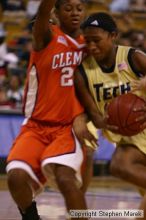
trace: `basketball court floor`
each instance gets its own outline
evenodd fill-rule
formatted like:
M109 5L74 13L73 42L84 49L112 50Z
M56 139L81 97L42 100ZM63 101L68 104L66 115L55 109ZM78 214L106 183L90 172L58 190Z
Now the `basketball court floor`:
M93 177L93 179L86 195L89 210L108 210L112 209L123 210L129 209L128 210L138 209L141 198L139 194L134 186L126 183L118 179L109 176L103 177ZM46 189L43 193L39 195L36 199L38 205L38 209L41 216L42 220L65 220L65 210L64 201L62 197L59 192L56 192L51 189ZM21 220L19 213L16 206L13 201L7 189L5 177L0 175L0 220ZM127 220L130 218L113 218L116 220ZM102 218L98 217L96 218L92 218L97 220L104 219L109 219L108 217ZM134 219L133 217L129 219Z

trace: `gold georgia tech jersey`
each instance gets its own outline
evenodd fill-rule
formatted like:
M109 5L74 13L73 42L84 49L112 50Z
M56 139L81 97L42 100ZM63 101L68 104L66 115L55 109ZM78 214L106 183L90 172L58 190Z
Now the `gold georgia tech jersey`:
M112 69L104 70L99 66L94 58L95 57L88 57L83 61L81 67L80 65L79 69L82 75L83 76L92 96L93 96L95 102L98 110L104 115L105 107L107 103L111 101L114 97L118 96L118 95L126 93L131 90L131 86L130 85L131 81L137 79L141 76L140 73L136 73L132 70L132 66L128 58L129 51L133 49L132 48L125 46L118 46L115 65ZM113 142L118 142L120 141L122 137L121 135L113 134L112 132L105 130L104 132L103 130L104 136ZM144 95L139 93L136 94L141 96Z

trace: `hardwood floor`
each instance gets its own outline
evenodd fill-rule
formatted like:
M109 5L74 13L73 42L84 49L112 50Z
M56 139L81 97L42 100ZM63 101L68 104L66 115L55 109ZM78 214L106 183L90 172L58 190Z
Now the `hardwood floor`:
M86 192L86 197L88 205L89 210L107 210L114 209L118 210L133 209L138 209L139 204L141 200L141 197L134 186L118 179L114 178L110 176L94 177L93 178L87 193ZM43 220L65 220L65 215L66 213L65 208L64 201L61 194L52 190L53 189L46 188L46 190L36 198L37 203L39 212ZM7 189L6 180L6 176L1 176L0 179L0 220L22 220L16 206L13 201ZM101 219L99 217L93 219ZM109 219L108 217L103 219ZM127 218L122 218L125 220ZM118 220L118 218L115 219Z

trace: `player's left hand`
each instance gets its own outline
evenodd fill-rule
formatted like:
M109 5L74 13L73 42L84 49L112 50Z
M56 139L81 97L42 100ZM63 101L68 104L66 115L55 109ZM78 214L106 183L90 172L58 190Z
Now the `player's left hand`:
M94 146L97 146L97 139L89 130L87 126L87 118L85 114L82 114L78 116L74 119L73 126L74 131L81 145L84 146L84 145L89 146L89 143L91 143L91 145L93 148L97 148Z

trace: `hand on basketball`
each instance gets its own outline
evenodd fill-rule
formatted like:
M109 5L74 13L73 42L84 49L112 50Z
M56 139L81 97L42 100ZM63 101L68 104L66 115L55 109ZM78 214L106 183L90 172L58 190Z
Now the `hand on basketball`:
M141 124L141 128L144 129L146 128L146 102L145 100L145 105L141 106L143 107L135 108L132 110L135 112L140 112L144 113L142 114L138 117L136 118L136 122L140 122Z
M96 126L100 129L106 129L111 131L117 133L118 127L114 125L112 125L108 123L109 119L109 116L105 108L105 112L104 116L100 115L99 117L99 114L97 120L94 121Z
M108 124L109 117L107 113L104 118L105 119L103 119L105 124L103 128L109 130L114 133L117 133L118 129L118 127L114 125Z
M114 125L112 125L108 123L109 119L108 110L109 103L106 103L105 108L105 114L103 120L103 129L105 129L109 130L114 133L117 133L118 129L118 127Z
M132 136L142 132L143 128L142 126L145 126L144 121L146 122L146 103L143 98L140 97L132 93L126 93L128 94L123 94L118 96L111 101L108 106L108 116L109 114L108 124L118 126L118 128L117 132L114 133L118 133L124 136ZM144 112L145 109L145 114Z

